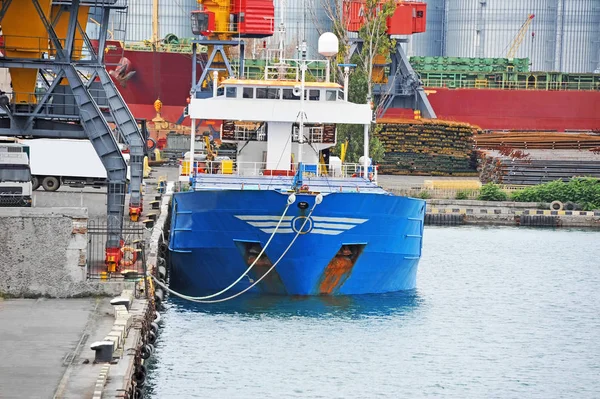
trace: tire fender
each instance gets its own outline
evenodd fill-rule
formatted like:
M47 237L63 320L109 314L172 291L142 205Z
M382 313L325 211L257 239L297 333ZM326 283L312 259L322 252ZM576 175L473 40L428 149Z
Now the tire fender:
M562 202L558 201L553 201L550 205L550 209L555 211L559 211L564 209L564 206Z

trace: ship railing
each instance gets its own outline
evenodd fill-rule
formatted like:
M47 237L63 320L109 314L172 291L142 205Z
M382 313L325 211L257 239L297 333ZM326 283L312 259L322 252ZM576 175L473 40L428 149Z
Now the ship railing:
M557 91L600 91L600 79L597 81L582 81L554 82L541 80L539 81L525 81L491 80L475 80L469 79L453 78L423 77L422 82L424 87L435 88L464 89L490 89L513 90L534 90Z
M194 177L200 178L204 175L223 175L243 177L264 176L294 176L298 168L298 163L289 163L289 169L283 169L288 165L282 166L282 162L239 162L228 159L223 159L212 161L195 161L193 171ZM377 181L377 167L370 166L365 177L364 165L356 163L332 163L328 164L316 163L303 163L304 173L305 177L355 178L357 177L366 178L372 181ZM188 163L184 161L180 167L180 181L190 181Z
M258 141L266 141L266 126L267 125L263 124L257 127L256 125L250 125L236 124L234 130L234 139L237 140L247 141L255 139Z
M304 126L303 130L304 132L304 137L308 139L312 143L323 143L323 138L324 126ZM299 142L299 126L293 126L292 141L294 142Z

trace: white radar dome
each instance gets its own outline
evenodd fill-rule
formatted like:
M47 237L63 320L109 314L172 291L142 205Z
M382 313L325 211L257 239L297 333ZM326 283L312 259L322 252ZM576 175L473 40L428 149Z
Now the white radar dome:
M330 32L326 32L321 35L318 40L318 53L326 57L331 57L337 54L339 50L339 43L338 39L336 35Z

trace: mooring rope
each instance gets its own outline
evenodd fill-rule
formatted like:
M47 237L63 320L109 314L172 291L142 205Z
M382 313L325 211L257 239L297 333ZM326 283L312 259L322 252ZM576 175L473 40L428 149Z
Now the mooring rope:
M159 285L170 293L183 299L198 303L205 303L207 304L223 302L233 299L241 295L251 289L259 283L274 269L287 253L303 230L313 212L317 205L322 202L322 195L318 194L315 200L315 202L308 215L304 220L302 225L288 246L282 254L277 260L259 279L243 290L231 296L224 298L209 301L205 300L225 292L242 279L250 269L250 268L243 274L240 277L234 284L230 285L227 289L223 290L218 294L214 294L206 297L194 297L179 293L171 289L160 281L154 276L152 276L158 286ZM288 198L288 207L291 205Z

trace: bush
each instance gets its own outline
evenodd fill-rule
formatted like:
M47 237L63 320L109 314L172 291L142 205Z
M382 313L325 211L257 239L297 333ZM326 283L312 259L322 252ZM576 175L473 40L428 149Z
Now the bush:
M419 198L422 199L430 199L431 197L430 193L427 191L421 191L418 195Z
M600 179L590 178L575 178L566 183L560 180L526 188L512 194L512 200L519 202L544 202L548 203L553 201L572 202L582 205L583 209L588 210L600 209Z
M480 193L477 200L488 201L506 201L508 198L507 194L503 191L502 191L498 185L491 183L489 183L482 186Z
M471 194L471 191L467 190L458 190L455 197L456 200L465 200L469 199L469 195Z

